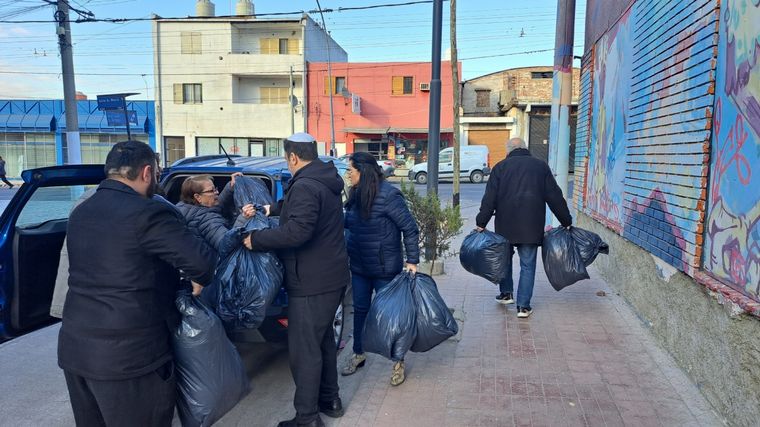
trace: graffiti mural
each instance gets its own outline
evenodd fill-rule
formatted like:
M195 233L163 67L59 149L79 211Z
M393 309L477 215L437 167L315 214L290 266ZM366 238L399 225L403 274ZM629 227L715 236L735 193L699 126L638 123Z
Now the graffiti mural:
M705 240L704 268L719 278L732 284L739 289L757 298L760 294L760 189L760 109L760 25L760 0L723 0L721 8L721 15L715 111L713 122L710 192Z
M628 109L630 88L631 68L630 62L632 46L629 20L630 10L597 43L595 50L593 93L587 186L587 209L598 218L619 231L622 226L622 218L623 188L625 173L626 133L626 113Z

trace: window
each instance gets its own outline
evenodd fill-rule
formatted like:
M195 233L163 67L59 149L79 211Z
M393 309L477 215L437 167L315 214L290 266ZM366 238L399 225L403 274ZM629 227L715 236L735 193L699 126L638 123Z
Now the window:
M197 155L209 155L224 154L225 150L228 155L249 155L249 138L241 138L197 137L196 139L197 151L196 149ZM224 149L224 151L220 148L220 144Z
M270 54L274 55L279 54L297 55L299 52L299 39L277 38L260 38L260 54Z
M202 84L194 83L185 83L181 84L173 84L174 92L174 104L198 104L202 103Z
M347 91L346 82L346 77L342 76L333 76L333 82L332 86L334 95L341 94L345 91ZM330 80L328 76L324 76L324 95L329 95Z
M414 78L411 76L392 76L392 95L409 95L413 94L414 88Z
M165 146L165 160L167 165L170 165L176 161L181 159L185 157L185 146L184 137L164 136Z
M345 77L335 77L335 90L336 94L341 94L345 91L347 91L346 85L346 81Z
M285 87L260 87L260 104L287 104L289 97L289 88Z
M181 54L202 54L201 40L202 40L200 32L181 32Z
M490 90L476 90L476 107L482 108L491 106L490 105Z
M440 156L439 160L439 164L442 164L451 163L453 158L453 153L448 152L446 153L441 153Z
M89 163L93 164L104 163L107 156L115 143L128 140L126 134L90 133L80 133L81 155L82 163ZM132 133L132 139L148 143L148 135ZM139 128L134 131L143 132Z
M553 72L551 71L548 71L544 72L531 72L531 78L534 79L552 79L553 77Z
M22 228L39 224L53 220L67 219L74 204L84 192L92 188L96 187L96 185L90 185L86 186L68 186L46 187L40 188L35 191L29 200L24 206L16 222L16 226Z

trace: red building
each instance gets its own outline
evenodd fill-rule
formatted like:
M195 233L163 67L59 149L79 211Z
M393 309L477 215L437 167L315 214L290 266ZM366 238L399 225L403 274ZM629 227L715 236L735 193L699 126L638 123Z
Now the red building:
M391 63L332 63L333 92L333 108L336 148L339 155L361 151L371 152L379 158L400 161L412 165L426 159L427 152L431 63L427 62ZM328 147L331 137L329 91L329 83L326 63L309 63L308 68L308 132ZM441 129L441 148L451 145L453 125L453 98L450 62L445 60L441 65L442 83Z

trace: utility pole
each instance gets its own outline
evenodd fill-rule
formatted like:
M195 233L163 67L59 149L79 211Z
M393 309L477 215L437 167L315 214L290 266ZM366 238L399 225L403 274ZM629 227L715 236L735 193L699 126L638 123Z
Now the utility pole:
M289 101L291 112L291 129L290 133L291 135L295 134L295 107L296 103L294 97L294 84L293 67L291 64L290 69Z
M567 198L569 164L570 132L570 106L572 99L572 82L574 33L576 0L558 0L557 13L553 85L553 93L560 95L553 97L551 112L549 163L563 195ZM555 226L559 225L557 219L548 211L547 216L547 223Z
M428 175L427 190L428 194L438 194L439 157L440 145L440 122L441 100L441 58L442 18L443 0L434 0L433 5L432 50L432 76L430 84L429 121L428 154Z
M56 4L57 8L54 17L57 23L56 30L58 38L62 64L62 76L64 88L64 97L66 124L66 138L68 158L68 164L81 164L81 153L77 109L76 93L73 60L69 12L69 3L65 0L57 0Z
M331 139L330 150L330 156L337 156L335 137L334 118L333 95L334 91L332 74L331 69L331 63L330 40L329 34L327 31L323 13L319 0L316 1L320 14L324 33L325 31L327 50L327 64L328 80L330 120Z
M460 88L458 66L457 38L456 33L456 0L450 0L450 39L452 79L453 101L453 118L454 122L453 127L453 188L452 205L456 207L460 204L460 138L459 113L460 99Z

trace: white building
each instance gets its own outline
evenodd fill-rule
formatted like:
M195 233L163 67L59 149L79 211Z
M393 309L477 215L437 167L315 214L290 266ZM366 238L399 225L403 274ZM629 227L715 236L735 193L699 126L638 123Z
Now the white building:
M250 16L216 17L210 16L182 19L157 19L153 24L156 120L156 141L161 144L167 163L189 156L221 153L220 144L230 154L261 156L265 155L276 156L282 154L282 140L294 132L305 131L307 116L305 88L307 62L327 61L329 55L332 62L347 62L347 53L307 15L297 19L260 19ZM294 108L289 101L291 78L293 83ZM199 14L213 14L213 8L202 12L199 6ZM207 9L210 1L200 1Z

